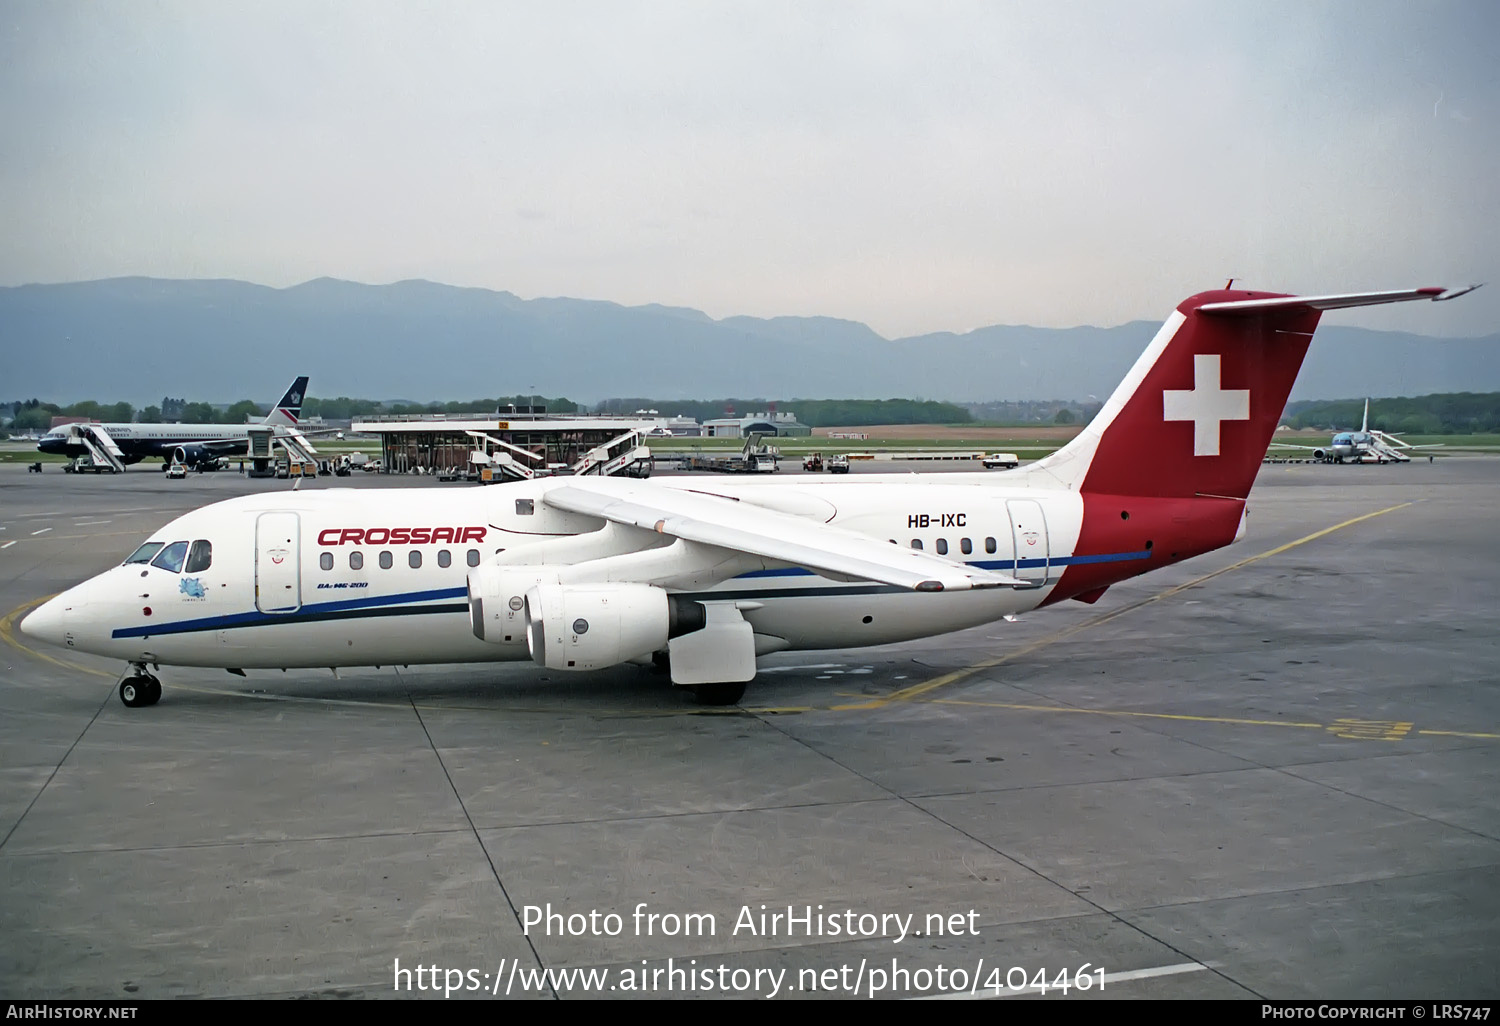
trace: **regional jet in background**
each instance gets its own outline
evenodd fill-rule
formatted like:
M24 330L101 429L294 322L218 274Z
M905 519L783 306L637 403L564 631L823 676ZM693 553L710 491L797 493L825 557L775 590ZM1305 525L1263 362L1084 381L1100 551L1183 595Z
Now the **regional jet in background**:
M998 478L983 472L727 481L553 477L461 492L437 489L279 491L221 501L180 516L156 531L118 566L47 601L20 623L28 637L125 661L119 696L128 707L154 704L163 689L148 667L291 668L526 660L562 673L657 662L707 705L737 703L766 653L876 645L946 634L1070 599L1093 604L1116 583L1227 545L1244 535L1246 499L1323 310L1462 295L1423 287L1401 291L1306 297L1227 289L1201 293L1181 302L1089 427L1051 456Z
M1327 463L1371 463L1378 464L1411 462L1410 452L1444 447L1440 444L1428 445L1412 445L1392 434L1376 429L1369 429L1369 398L1365 402L1362 426L1358 432L1339 432L1333 436L1329 445L1317 447L1305 446L1288 443L1272 443L1271 448L1309 450L1312 454L1312 459Z
M163 471L173 462L189 467L214 467L224 458L248 453L249 424L87 423L74 423L55 427L39 440L38 451L91 460L93 466L116 471L149 457L163 458ZM310 453L314 453L298 423L309 377L299 375L262 423L275 429L276 437L289 439Z

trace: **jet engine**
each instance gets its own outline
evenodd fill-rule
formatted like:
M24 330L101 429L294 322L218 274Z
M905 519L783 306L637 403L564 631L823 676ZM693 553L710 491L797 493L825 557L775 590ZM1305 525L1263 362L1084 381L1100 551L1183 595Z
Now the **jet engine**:
M503 567L481 566L470 574L467 580L471 625L474 634L479 640L498 645L522 645L526 639L525 595L534 587L543 582L557 583L562 566L546 565Z
M605 668L666 648L671 627L668 595L664 590L650 585L622 583L570 585L538 584L525 597L528 649L534 662L553 670L587 670Z
M1329 451L1322 448L1315 448L1313 451L1313 457L1315 460L1322 461L1328 459L1330 455Z
M487 565L472 571L467 581L472 631L479 640L498 645L526 645L536 662L554 669L587 669L613 665L667 648L667 640L702 629L707 621L703 604L668 593L655 585L630 582L579 581L580 567L553 565L513 566ZM562 654L565 650L587 653L584 657ZM586 625L580 632L572 630L580 620ZM563 575L576 578L563 584Z
M200 463L210 461L215 457L201 446L178 446L173 450L170 462L176 462L188 466L195 466Z

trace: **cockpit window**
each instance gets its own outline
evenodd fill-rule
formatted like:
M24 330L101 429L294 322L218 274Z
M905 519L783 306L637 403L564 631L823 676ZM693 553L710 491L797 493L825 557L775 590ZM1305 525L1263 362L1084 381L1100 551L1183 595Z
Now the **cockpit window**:
M186 573L199 573L209 569L212 562L212 548L209 540L193 540L184 569Z
M141 546L125 560L123 565L142 563L148 563L165 544L160 542L147 542Z
M177 541L168 545L151 561L151 565L174 573L180 572L183 562L188 550L189 545L188 541Z

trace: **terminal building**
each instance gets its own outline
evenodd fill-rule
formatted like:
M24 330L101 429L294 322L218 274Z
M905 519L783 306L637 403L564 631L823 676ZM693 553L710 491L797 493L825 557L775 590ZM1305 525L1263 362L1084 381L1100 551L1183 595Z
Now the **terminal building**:
M621 418L561 415L529 412L513 414L473 414L364 417L353 420L351 431L380 437L382 473L467 474L489 470L494 480L531 478L556 473L648 476L652 467L652 456L644 441L656 426L655 418Z
M764 412L741 417L706 420L702 427L702 437L741 438L749 437L753 433L782 437L811 436L811 428L798 422L793 414L785 412Z

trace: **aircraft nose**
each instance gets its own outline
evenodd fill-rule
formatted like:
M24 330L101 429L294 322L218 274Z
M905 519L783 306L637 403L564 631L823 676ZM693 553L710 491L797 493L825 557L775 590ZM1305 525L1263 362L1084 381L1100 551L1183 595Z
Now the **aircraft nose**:
M66 593L53 598L43 604L24 618L19 625L20 631L25 635L50 644L61 646L66 646L66 616L72 601Z

